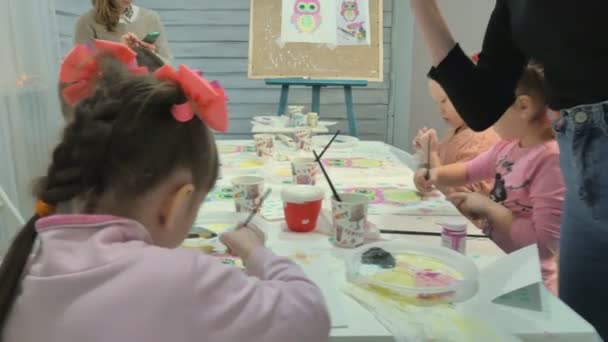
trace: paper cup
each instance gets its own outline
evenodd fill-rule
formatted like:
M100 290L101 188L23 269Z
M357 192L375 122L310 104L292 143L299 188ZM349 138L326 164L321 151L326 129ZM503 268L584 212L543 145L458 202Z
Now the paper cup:
M318 165L314 158L298 158L293 160L291 164L292 168L293 183L300 185L315 185L318 172Z
M309 185L295 185L284 188L281 194L282 198L286 223L288 228L295 232L308 232L313 231L316 227L319 216L321 211L324 194L323 190L317 187Z
M295 140L298 151L299 150L310 152L312 149L312 131L310 128L306 127L296 128L294 135L295 135Z
M264 178L253 176L244 176L232 179L233 190L233 194L235 202L235 208L237 213L254 211L257 206L260 202L263 196L264 188Z
M369 199L367 196L356 194L338 194L343 202L339 202L334 198L332 198L332 224L333 232L331 240L334 245L344 248L355 248L362 245L365 240L365 226L367 222Z
M274 157L274 136L269 134L259 134L254 136L256 153L258 157L266 159L270 159Z

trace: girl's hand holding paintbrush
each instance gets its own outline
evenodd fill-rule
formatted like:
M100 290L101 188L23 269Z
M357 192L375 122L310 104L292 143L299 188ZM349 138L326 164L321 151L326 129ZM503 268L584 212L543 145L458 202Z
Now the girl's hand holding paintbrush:
M265 246L265 234L256 226L251 224L245 225L239 225L235 230L225 233L220 236L220 240L228 249L230 254L235 255L241 258L245 264L247 264L247 260L256 249Z

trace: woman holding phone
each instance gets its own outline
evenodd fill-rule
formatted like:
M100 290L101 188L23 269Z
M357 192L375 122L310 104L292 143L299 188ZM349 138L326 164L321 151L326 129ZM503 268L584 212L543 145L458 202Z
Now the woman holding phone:
M97 39L122 42L132 47L141 47L146 48L158 55L166 63L170 64L171 55L167 45L167 40L159 15L154 11L134 5L132 0L92 0L93 9L82 15L77 22L74 37L75 44L81 44L93 39Z
M608 37L605 33L605 18L608 11L608 0L586 0L575 3L569 0L495 0L495 8L490 18L478 64L474 65L462 51L450 31L435 0L409 0L420 30L428 46L434 65L431 76L440 83L467 124L475 130L484 130L496 122L515 99L515 86L527 63L532 59L544 66L548 104L552 110L561 112L554 120L554 126L560 148L561 166L567 188L561 230L559 278L559 297L594 326L604 340L608 340L608 315L605 308L608 301L608 292L605 285L608 280L608 176L605 172L608 167L608 62ZM459 203L470 215L475 209L472 203Z

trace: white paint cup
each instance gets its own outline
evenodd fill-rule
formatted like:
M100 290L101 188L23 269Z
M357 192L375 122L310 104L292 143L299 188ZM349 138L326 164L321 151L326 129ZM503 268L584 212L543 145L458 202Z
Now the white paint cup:
M369 200L367 196L356 194L339 194L342 201L340 203L336 198L332 198L332 227L333 233L330 239L335 246L343 248L355 248L361 246L365 241L365 227L367 223Z
M312 150L312 130L307 127L300 127L295 130L294 134L296 145L298 150L309 152Z
M237 213L254 211L262 199L264 190L264 178L255 176L244 176L232 179L233 190L233 194L235 202L235 208Z
M314 158L296 158L291 162L292 169L293 183L301 185L315 185L318 172L318 165Z
M258 134L254 136L256 153L260 158L267 159L272 159L274 156L274 136L269 134Z

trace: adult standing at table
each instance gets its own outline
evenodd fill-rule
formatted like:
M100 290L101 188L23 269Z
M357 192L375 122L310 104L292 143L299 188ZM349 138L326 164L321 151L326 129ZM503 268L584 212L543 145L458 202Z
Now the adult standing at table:
M586 0L575 3L569 0L496 0L495 8L490 18L478 64L475 66L463 52L452 36L435 0L409 0L418 25L430 50L434 66L430 75L441 84L469 127L481 131L495 123L515 99L514 88L528 61L534 60L544 65L549 105L552 109L561 112L554 125L560 147L562 172L568 185L561 231L559 292L562 299L596 328L604 340L608 340L608 315L605 311L608 295L605 285L608 280L608 175L603 171L608 169L608 37L604 28L608 4L607 0Z
M132 47L141 46L149 49L158 55L166 63L170 64L171 58L170 52L168 48L167 39L159 15L154 11L134 5L132 0L92 0L93 9L79 17L76 26L74 37L75 44L81 44L93 39L98 39L119 42L124 42ZM149 32L159 32L160 35L154 44L148 44L142 40Z

